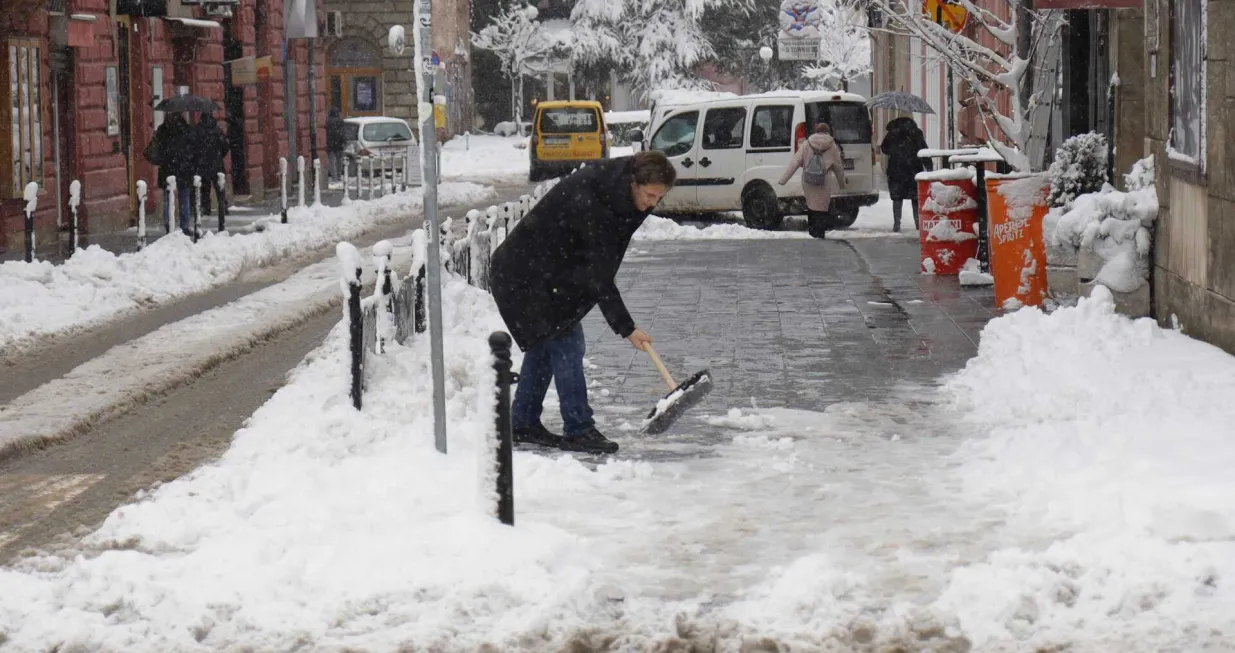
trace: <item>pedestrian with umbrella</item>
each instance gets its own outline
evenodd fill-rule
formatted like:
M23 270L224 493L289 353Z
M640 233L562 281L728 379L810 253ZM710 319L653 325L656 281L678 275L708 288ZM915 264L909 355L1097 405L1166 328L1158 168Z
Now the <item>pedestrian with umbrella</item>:
M181 113L170 113L159 127L144 152L145 157L153 164L157 166L157 186L163 190L164 226L170 232L170 208L175 201L180 220L179 227L187 233L191 233L191 183L196 165L196 159L192 152L192 139L191 128ZM176 197L168 197L167 179L170 175L176 177Z
M224 160L230 150L230 144L218 125L217 121L211 113L202 113L195 130L194 151L197 155L196 174L201 176L204 188L202 192L201 203L203 213L211 214L211 194L209 189L214 188L220 202L224 201L222 190L217 184L217 175L225 169Z
M910 200L916 229L920 229L916 174L920 172L933 169L932 161L918 157L918 152L928 148L924 134L912 118L900 117L889 122L886 127L886 133L881 145L881 150L887 157L884 168L890 196L893 202L893 230L899 233L904 200ZM908 113L935 114L935 110L923 98L901 91L891 91L877 95L866 102L869 108Z
M903 117L892 120L887 124L885 136L881 144L881 150L887 157L885 168L889 193L893 203L893 232L899 232L902 218L903 201L910 200L915 229L920 229L920 221L916 175L920 172L933 169L931 162L918 156L918 152L928 147L923 132L911 118Z

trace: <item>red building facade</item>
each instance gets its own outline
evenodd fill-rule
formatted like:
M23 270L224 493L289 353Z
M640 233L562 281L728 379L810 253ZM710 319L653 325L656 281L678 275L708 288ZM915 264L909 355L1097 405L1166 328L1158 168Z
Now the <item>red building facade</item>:
M40 244L56 240L69 222L68 192L72 180L82 182L79 222L82 233L99 234L125 229L137 221L136 181L144 180L151 189L146 211L153 215L162 209L154 168L142 154L164 116L153 108L161 100L182 92L210 98L221 108L214 114L228 135L232 151L226 164L231 195L260 197L278 191L279 157L289 155L288 114L292 105L285 91L285 51L295 64L296 155L310 156L309 63L307 41L294 38L284 45L283 0L233 0L234 4L191 5L175 0L151 0L117 0L114 14L110 0L19 0L17 10L0 13L0 248L20 249L24 237L23 190L31 180L39 185L36 230ZM317 48L315 101L318 157L324 158L325 89L323 48Z

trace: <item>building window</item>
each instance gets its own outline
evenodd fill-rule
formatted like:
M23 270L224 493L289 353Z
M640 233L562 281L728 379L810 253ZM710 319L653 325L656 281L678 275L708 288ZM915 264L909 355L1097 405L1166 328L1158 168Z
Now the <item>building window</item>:
M1170 155L1174 158L1203 166L1205 157L1205 74L1205 51L1206 33L1204 0L1177 0L1171 3L1171 42L1170 107L1171 118Z
M5 44L3 54L0 58L0 126L9 132L0 139L0 188L10 197L21 197L25 186L31 182L43 183L43 123L41 113L41 50L38 39L10 39Z

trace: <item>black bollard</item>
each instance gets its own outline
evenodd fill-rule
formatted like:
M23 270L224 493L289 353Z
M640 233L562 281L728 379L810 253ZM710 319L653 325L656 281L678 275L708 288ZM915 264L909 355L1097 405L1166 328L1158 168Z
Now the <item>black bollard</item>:
M35 228L34 211L28 210L24 210L25 222L25 249L24 260L28 263L33 262L35 246Z
M422 265L418 270L415 279L414 329L416 333L424 333L426 330L426 308L425 281L426 267Z
M975 162L977 218L978 224L978 239L977 256L980 266L980 270L985 273L989 272L989 259L988 214L988 204L986 187L985 162Z
M357 268L353 279L348 280L347 313L350 333L351 373L351 394L354 407L358 410L362 409L364 347L364 318L361 306L361 270Z
M511 386L517 379L517 375L512 372L511 349L512 339L507 333L498 331L490 335L489 342L494 359L494 369L496 373L497 405L495 425L497 440L497 477L496 482L497 498L497 517L504 524L514 526L513 465L513 451L511 409Z

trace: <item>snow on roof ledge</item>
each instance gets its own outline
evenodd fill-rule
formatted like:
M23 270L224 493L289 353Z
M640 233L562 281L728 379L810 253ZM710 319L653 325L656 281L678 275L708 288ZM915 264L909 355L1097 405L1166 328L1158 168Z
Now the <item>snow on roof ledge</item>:
M207 29L222 29L222 25L215 21L188 18L174 17L163 17L163 20L168 21L178 22L185 26Z

